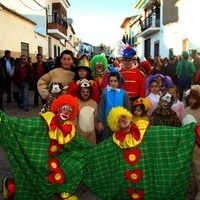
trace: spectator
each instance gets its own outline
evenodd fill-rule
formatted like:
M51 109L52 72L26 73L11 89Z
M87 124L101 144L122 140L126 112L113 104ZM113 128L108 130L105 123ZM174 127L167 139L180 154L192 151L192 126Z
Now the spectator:
M20 88L20 104L22 108L25 111L29 111L29 86L34 77L34 71L32 67L27 61L27 57L25 55L21 55L20 58L20 62L16 64L14 71L14 80L17 87Z
M0 59L1 67L3 68L4 72L6 75L5 85L5 89L7 96L7 101L5 102L10 103L12 99L11 91L12 85L12 79L13 79L10 75L11 72L14 66L14 59L15 58L11 57L11 51L7 50L6 49L4 57Z
M0 110L3 110L4 112L3 107L3 96L5 88L6 76L6 75L4 68L1 66L1 62L0 64Z
M179 96L178 98L181 102L183 98L183 95L184 91L190 89L192 84L192 78L195 72L196 71L194 66L193 63L188 60L188 54L187 52L183 52L182 55L182 60L178 62L176 69L176 73L178 77L178 80Z
M42 106L43 105L47 102L45 100L41 98L38 91L37 87L37 83L41 76L42 76L48 72L46 62L43 61L43 57L42 54L37 54L36 56L37 62L33 63L34 75L34 89L33 87L34 91L34 107L38 107L39 101L38 103L38 98L40 97L42 102Z

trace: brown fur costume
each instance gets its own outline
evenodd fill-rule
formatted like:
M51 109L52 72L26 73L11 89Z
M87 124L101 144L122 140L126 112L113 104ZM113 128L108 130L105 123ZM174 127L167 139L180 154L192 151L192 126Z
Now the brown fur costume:
M177 126L178 127L182 125L180 120L177 115L176 112L171 109L171 107L174 101L174 96L168 93L166 93L161 96L159 101L158 106L153 112L150 118L150 124L153 125L173 126ZM167 102L167 106L165 107L162 106L162 102L165 102L163 101Z

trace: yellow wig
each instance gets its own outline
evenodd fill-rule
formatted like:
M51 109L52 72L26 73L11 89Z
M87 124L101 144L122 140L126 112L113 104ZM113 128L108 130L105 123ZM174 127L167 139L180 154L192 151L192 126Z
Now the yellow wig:
M127 116L130 120L132 123L132 118L133 116L128 110L121 106L117 107L112 108L108 115L107 119L108 123L108 125L113 132L115 132L119 130L119 126L118 122L121 116Z

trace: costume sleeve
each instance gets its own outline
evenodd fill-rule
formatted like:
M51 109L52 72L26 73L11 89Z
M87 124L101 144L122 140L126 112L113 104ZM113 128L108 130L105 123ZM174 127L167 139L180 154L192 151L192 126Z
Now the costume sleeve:
M145 82L145 78L143 74L141 72L140 74L140 85L138 85L139 89L139 97L143 97L144 99L145 95L145 90L146 92L145 88L146 88Z
M198 70L197 71L195 77L195 82L196 84L200 84L200 69Z
M97 82L95 81L92 86L93 86L93 93L92 98L95 102L96 100L96 103L99 103L100 99L100 92L98 88Z
M176 74L179 78L180 74L180 71L181 61L179 61L176 67Z
M180 109L180 119L182 123L184 116L185 118L185 107L184 103L182 103Z
M71 82L68 87L66 91L66 93L71 95L75 97L77 97L77 84L75 82Z
M196 69L193 63L190 62L191 68L190 66L191 74L192 75L194 75L196 71Z
M37 85L38 91L40 95L43 99L47 100L49 96L48 90L47 90L49 83L50 85L51 79L51 70L50 72L42 76L38 81Z
M98 114L97 121L99 122L103 122L104 124L105 120L104 118L105 114L106 100L106 91L103 91L103 93L100 99L100 101L98 107Z
M124 93L125 91L124 95L124 99L123 102L124 100L123 104L125 108L131 112L131 109L130 98L127 92L125 90Z

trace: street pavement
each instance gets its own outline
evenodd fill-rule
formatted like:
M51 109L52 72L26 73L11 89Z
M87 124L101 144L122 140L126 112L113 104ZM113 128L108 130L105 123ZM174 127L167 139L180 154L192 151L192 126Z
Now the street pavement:
M39 107L34 108L33 105L33 91L30 91L29 94L29 98L30 102L29 111L27 112L18 107L17 103L13 101L10 103L6 103L4 100L4 109L6 113L12 116L23 118L29 118L36 117L38 114L41 108L41 100L39 106ZM11 176L11 172L9 162L6 155L1 146L0 147L0 200L2 200L2 179L7 176L9 177ZM79 200L102 200L95 195L90 192L85 186L81 185L76 194L78 196ZM188 194L186 200L194 200L194 197L196 193L196 187L194 187L193 180ZM55 200L57 199L56 197L51 200Z

